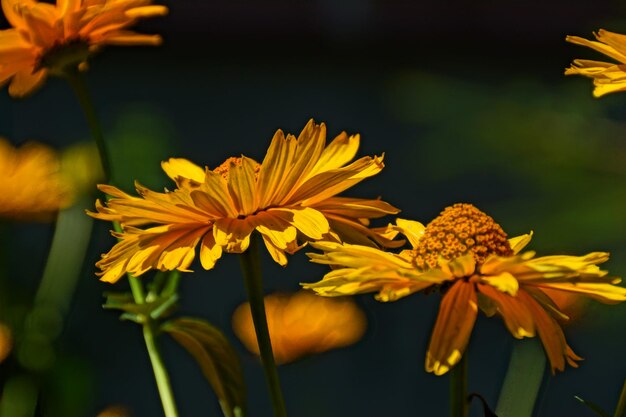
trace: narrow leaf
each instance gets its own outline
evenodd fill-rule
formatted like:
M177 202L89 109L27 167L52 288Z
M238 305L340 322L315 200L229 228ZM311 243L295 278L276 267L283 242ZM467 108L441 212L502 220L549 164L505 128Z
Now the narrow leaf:
M597 415L600 417L611 417L609 413L605 412L600 406L595 403L582 399L581 397L575 396L574 398L586 406Z
M217 396L225 417L243 417L245 413L245 388L241 366L236 352L221 331L204 320L183 317L171 320L163 324L161 329L169 334L193 356Z
M523 340L517 341L514 346L509 365L501 390L496 409L496 414L501 417L531 417L532 413L542 381L545 369L546 359L543 349L537 338Z

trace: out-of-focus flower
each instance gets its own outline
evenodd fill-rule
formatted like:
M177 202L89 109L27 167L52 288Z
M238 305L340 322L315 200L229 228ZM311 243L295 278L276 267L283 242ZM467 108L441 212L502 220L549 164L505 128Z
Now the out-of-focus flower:
M551 364L552 370L564 370L566 360L574 368L580 359L568 345L558 320L568 320L544 290L572 293L608 303L616 303L626 300L626 289L613 285L620 282L620 278L610 277L596 265L608 260L608 253L596 252L581 256L548 256L535 258L535 252L518 253L530 242L531 234L508 239L502 229L493 219L469 204L458 204L447 208L426 227L417 222L398 219L397 225L390 228L405 234L414 249L395 254L368 247L330 242L319 242L312 245L323 250L325 254L309 254L313 262L327 264L335 267L320 282L302 285L322 295L335 296L378 291L377 298L381 301L394 301L417 291L435 288L444 293L426 357L426 370L442 376L460 360L469 340L479 308L489 316L499 313L513 336L519 339L539 335Z
M76 195L81 195L92 194L95 190L95 186L104 176L97 148L94 143L79 143L66 148L61 154L61 173Z
M331 299L320 297L308 291L301 291L293 294L276 293L264 297L269 332L276 362L282 364L294 361L304 356L350 345L360 340L366 329L366 316L351 299ZM250 352L259 355L259 351L249 303L244 303L235 310L232 321L234 332Z
M60 165L57 154L50 147L37 143L28 143L17 149L5 139L0 137L0 190L0 217L21 220L51 220L55 212L69 205L72 200L72 191L71 187L60 174Z
M161 36L140 34L127 29L139 19L167 14L168 9L164 6L152 5L152 0L57 0L56 5L36 0L1 0L4 15L13 28L0 31L0 84L12 79L9 89L9 94L14 97L22 97L32 92L43 83L48 74L61 75L78 67L85 69L88 56L104 45L157 45L161 43Z
M114 405L108 407L99 413L96 417L130 417L131 413L127 407L118 405Z
M566 69L565 75L582 75L593 79L595 88L593 94L596 98L609 93L626 90L626 36L621 34L615 33L600 29L597 33L593 33L598 41L593 41L575 36L567 36L565 41L591 48L619 62L617 63L580 59L574 60L572 66Z
M13 347L13 338L11 330L9 327L2 323L0 323L0 364L7 358L11 351Z
M159 193L135 184L140 197L134 197L108 185L99 185L100 190L112 196L105 206L96 201L97 213L88 213L97 219L120 222L125 232L113 234L120 240L96 265L103 271L99 274L103 281L116 282L126 271L138 276L151 269L187 271L195 256L195 248L200 242L200 262L205 269L212 269L223 252L241 253L247 250L252 232L259 232L272 258L281 265L287 265L286 253L291 254L300 249L303 242L325 239L370 245L392 245L396 244L367 226L370 220L400 211L383 201L341 197L336 195L383 169L382 157L364 157L346 165L355 155L359 145L359 135L351 136L341 132L327 147L325 124L317 125L311 120L297 138L277 130L262 164L244 156L228 159L215 169L202 168L184 159L171 159L161 165L168 176L176 182L177 188L172 192Z

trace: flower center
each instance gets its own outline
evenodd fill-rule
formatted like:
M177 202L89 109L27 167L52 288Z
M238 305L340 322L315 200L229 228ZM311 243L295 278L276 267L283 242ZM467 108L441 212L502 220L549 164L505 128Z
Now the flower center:
M242 166L243 160L241 157L231 157L226 159L222 164L214 169L213 170L214 173L219 174L227 181L229 180L229 175L230 169L234 166ZM261 166L258 162L254 161L254 168L255 180L258 176L258 173Z
M414 251L416 264L420 269L437 268L439 256L449 260L472 252L477 264L482 264L489 255L509 256L513 254L505 232L493 219L472 205L458 203L447 208L436 218L428 224Z
M40 58L37 66L47 68L51 74L62 76L68 73L68 71L73 71L81 65L86 62L89 56L89 45L85 40L78 38L74 38L56 44L45 51Z

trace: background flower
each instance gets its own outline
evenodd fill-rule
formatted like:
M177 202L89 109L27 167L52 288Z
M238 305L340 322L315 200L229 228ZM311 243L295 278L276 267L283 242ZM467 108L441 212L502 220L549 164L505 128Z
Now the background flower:
M626 90L626 36L624 35L600 29L597 33L593 33L598 41L592 41L575 36L567 36L566 41L591 48L618 61L620 64L598 61L579 59L574 60L572 66L566 69L565 75L581 75L592 78L595 87L593 93L594 97L600 97L606 94Z
M13 28L0 31L0 85L10 80L9 94L14 97L21 97L29 94L41 85L49 73L60 75L68 69L74 69L80 65L85 69L88 56L102 46L107 44L124 45L159 45L162 38L158 35L142 35L126 29L139 19L167 14L166 6L152 5L152 0L121 0L117 1L97 0L57 0L55 5L35 0L2 0L2 9L6 18Z
M353 344L360 340L366 329L366 316L351 299L329 299L317 296L309 291L300 291L292 294L282 293L271 294L265 297L265 305L270 336L275 359L279 365L294 361L306 355L315 354ZM232 323L236 335L250 352L258 355L259 351L255 336L249 302L238 306L233 314Z
M0 190L0 217L21 220L52 220L55 212L71 203L73 196L73 190L70 184L60 173L60 163L57 155L54 150L45 145L32 142L16 148L4 138L0 138Z

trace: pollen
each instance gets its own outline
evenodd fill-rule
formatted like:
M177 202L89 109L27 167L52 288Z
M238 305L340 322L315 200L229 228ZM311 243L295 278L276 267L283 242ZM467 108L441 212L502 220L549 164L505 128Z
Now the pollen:
M505 232L492 218L470 204L458 203L447 208L436 218L428 224L422 237L415 248L415 260L417 267L423 269L436 268L440 257L449 260L469 253L473 254L477 264L482 264L489 255L509 256L513 254Z
M229 173L232 168L236 166L238 167L242 166L243 157L230 157L224 161L221 165L212 170L213 172L220 175L228 182L229 177ZM256 178L260 169L261 165L255 161L254 172Z

